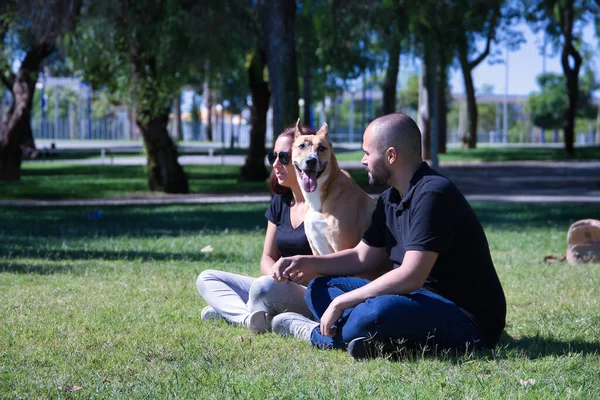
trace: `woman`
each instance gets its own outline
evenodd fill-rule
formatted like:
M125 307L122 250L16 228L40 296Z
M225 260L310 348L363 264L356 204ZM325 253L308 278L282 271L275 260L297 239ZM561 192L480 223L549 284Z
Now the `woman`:
M270 186L274 195L269 208L265 213L268 223L260 265L261 278L254 278L222 271L212 270L203 271L197 279L196 284L198 291L209 305L202 310L201 317L204 320L224 318L231 323L244 326L257 333L263 333L271 330L271 321L273 316L285 312L296 312L312 319L312 314L305 304L304 298L305 286L291 282L275 282L271 276L271 270L274 264L279 258L295 255L312 254L304 229L303 220L307 209L291 159L292 146L294 139L295 125L289 125L278 137L275 143L274 151L269 153L268 159L273 168L270 178ZM303 135L316 134L313 130L303 125L300 130ZM312 277L306 277L304 284L308 283Z

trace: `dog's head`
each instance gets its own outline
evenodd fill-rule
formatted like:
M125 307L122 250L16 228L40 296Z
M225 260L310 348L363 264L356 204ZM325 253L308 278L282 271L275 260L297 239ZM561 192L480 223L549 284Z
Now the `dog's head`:
M295 139L292 151L292 160L298 176L298 180L303 190L309 193L314 192L317 188L319 180L326 180L332 168L338 167L334 156L331 142L328 135L328 127L325 122L315 135L302 135L298 128L300 119L296 124Z

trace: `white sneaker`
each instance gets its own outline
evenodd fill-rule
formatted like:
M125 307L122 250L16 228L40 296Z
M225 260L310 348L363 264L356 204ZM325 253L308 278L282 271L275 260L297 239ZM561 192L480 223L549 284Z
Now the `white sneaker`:
M310 343L312 331L320 324L300 314L291 312L287 312L278 315L273 318L272 324L272 328L274 332L282 336L291 336Z
M255 311L247 317L246 321L246 325L248 329L255 333L260 334L265 333L271 331L271 324L274 317L266 312L262 311Z
M201 319L204 320L221 320L225 318L212 307L210 306L206 306L201 312Z

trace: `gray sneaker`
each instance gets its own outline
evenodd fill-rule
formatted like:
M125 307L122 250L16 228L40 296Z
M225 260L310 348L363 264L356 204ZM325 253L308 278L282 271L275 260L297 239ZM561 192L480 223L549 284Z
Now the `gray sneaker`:
M291 336L310 343L312 331L320 324L300 314L291 312L287 312L278 315L273 318L272 324L272 328L274 332L282 336Z
M225 318L212 307L210 306L206 306L201 312L201 319L204 320L221 320Z
M255 311L246 318L246 327L255 333L266 333L271 331L271 321L273 320L273 316L263 311Z
M259 334L265 333L271 331L271 323L274 317L263 311L255 311L247 317L245 326L253 332Z

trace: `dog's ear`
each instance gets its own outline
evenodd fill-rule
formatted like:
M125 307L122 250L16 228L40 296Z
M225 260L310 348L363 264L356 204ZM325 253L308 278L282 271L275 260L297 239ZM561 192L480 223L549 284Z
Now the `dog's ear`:
M299 129L300 119L301 118L298 118L295 129L294 139L295 137L295 139L302 135Z
M316 134L319 135L323 136L328 137L328 127L327 123L324 122L322 126Z

